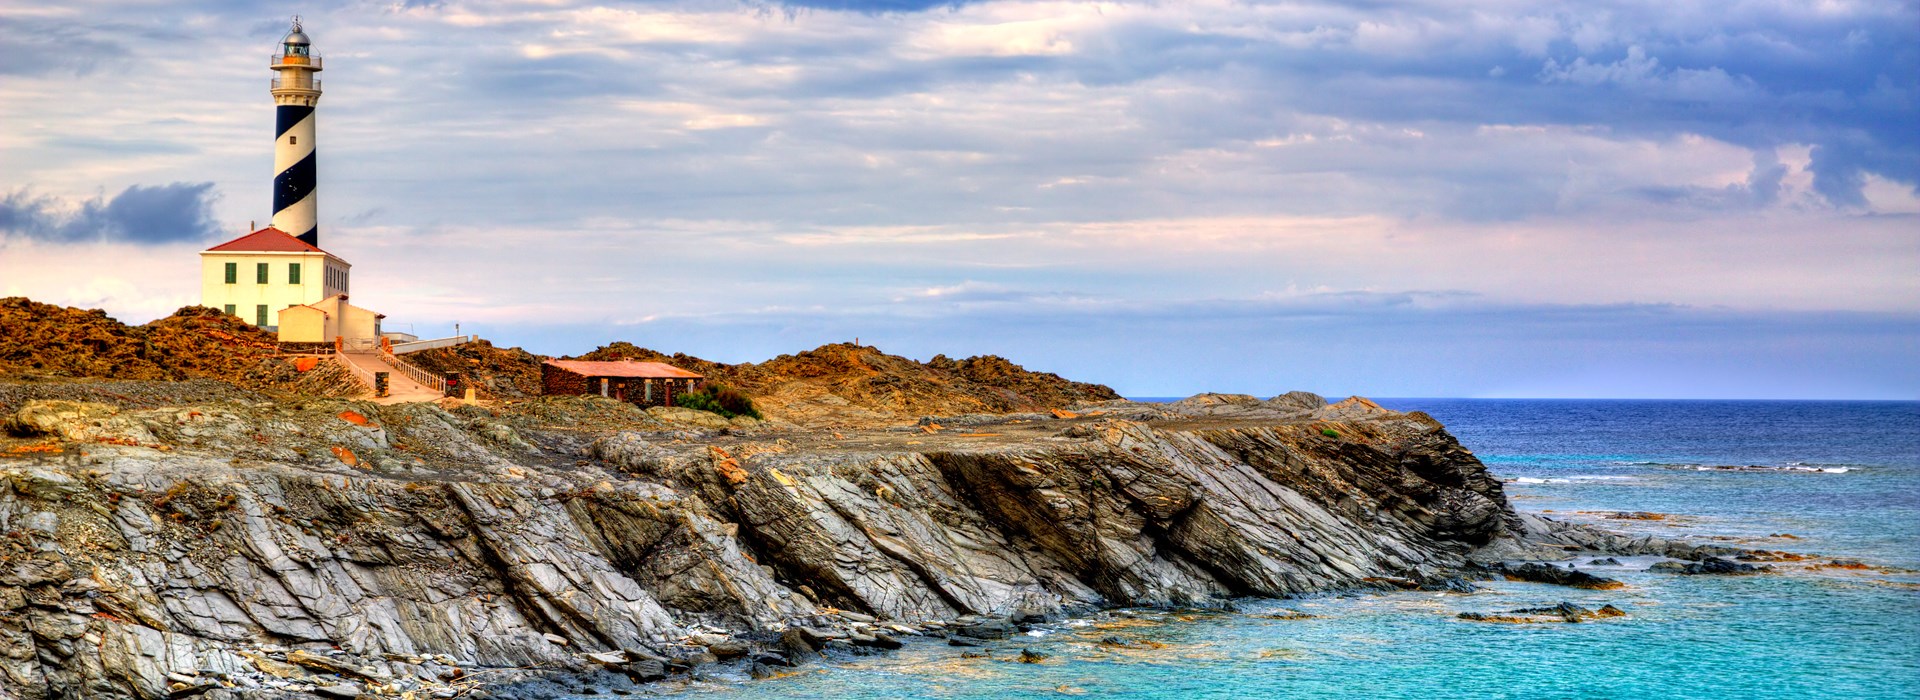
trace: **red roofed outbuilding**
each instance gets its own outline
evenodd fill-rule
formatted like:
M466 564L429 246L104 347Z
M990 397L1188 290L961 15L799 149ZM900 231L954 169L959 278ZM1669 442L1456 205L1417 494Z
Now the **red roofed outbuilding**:
M542 365L543 395L597 395L630 402L640 406L671 406L676 395L698 391L704 384L703 376L668 364L627 360L615 361L547 360Z

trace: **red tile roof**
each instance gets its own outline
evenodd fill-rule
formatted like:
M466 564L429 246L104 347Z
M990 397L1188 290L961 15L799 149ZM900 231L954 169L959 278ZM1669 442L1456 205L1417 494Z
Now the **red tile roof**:
M678 378L702 378L702 376L664 363L632 361L589 361L567 360L547 360L545 364L577 374L590 377Z
M209 248L206 252L326 252L276 228L267 227L228 242Z

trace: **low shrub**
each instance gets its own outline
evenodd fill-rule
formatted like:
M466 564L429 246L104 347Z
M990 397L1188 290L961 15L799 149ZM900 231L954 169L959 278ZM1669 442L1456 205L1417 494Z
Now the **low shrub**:
M699 391L679 394L674 397L674 405L676 406L715 413L727 418L746 416L756 419L762 419L762 415L754 405L751 398L735 389L719 383L709 383Z
M1341 435L1336 431L1330 428L1324 428L1319 432L1324 436L1332 438L1337 438Z

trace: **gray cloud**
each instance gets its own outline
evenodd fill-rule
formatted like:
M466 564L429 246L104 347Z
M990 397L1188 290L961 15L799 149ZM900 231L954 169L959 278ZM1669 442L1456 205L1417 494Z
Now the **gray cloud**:
M28 20L0 17L0 74L17 75L37 75L60 72L78 74L90 73L106 58L125 54L124 44L104 39L83 26L43 20Z
M211 182L193 183L177 182L163 185L129 187L110 199L99 196L73 205L51 196L38 196L25 189L13 191L0 200L0 234L32 240L63 243L123 242L150 244L206 240L219 234L219 226L211 214L213 200L217 197Z

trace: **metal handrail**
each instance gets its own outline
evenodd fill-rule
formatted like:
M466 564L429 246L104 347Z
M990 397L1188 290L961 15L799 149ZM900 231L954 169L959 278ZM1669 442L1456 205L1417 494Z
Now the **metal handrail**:
M446 389L445 378L437 376L402 360L386 349L381 347L379 354L382 360L416 382L440 392L444 393Z
M376 383L376 379L373 373L354 364L343 353L334 353L328 358L346 367L354 378L362 383L366 393L373 393L373 387Z
M284 81L280 78L276 77L271 79L271 89L309 89L317 91L322 90L322 81L318 78L307 80L296 80Z
M397 355L427 350L458 346L476 340L478 336L472 335L463 335L437 339L411 341L402 343L392 343L392 352Z

